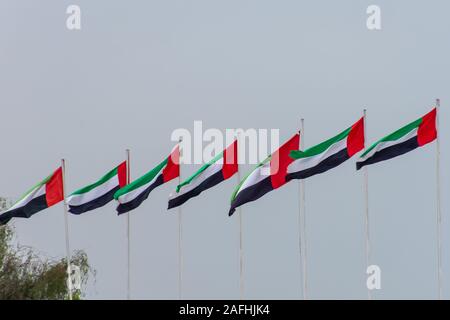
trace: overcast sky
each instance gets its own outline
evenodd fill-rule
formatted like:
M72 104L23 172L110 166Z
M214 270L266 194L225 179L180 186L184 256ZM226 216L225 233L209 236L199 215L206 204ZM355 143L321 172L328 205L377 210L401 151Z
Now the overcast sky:
M424 1L348 0L332 1L216 0L88 1L0 0L0 91L2 155L0 162L0 195L15 199L59 166L61 157L67 158L67 188L71 191L94 181L124 159L126 147L131 149L133 179L139 177L160 162L174 146L169 137L175 128L193 129L194 120L202 120L205 128L279 128L281 141L290 137L300 127L300 118L305 118L305 146L312 146L348 127L362 115L362 108L367 107L367 142L372 142L428 112L438 97L442 99L441 121L444 297L450 299L450 256L449 185L450 129L449 58L450 2L443 0ZM381 290L373 293L374 298L437 298L436 184L435 143L398 158L369 167L372 260L382 271ZM361 172L355 172L355 158L335 169L306 181L308 278L309 298L365 299L364 211ZM245 297L261 299L296 299L302 297L298 243L298 182L293 182L243 207L245 276ZM237 182L235 177L183 205L184 251L184 298L239 298L238 218L227 216L230 196ZM132 299L177 299L177 220L174 212L166 210L168 194L176 187L175 181L154 190L147 201L131 213L132 245ZM126 219L115 214L115 203L111 204L81 216L69 216L71 248L85 250L97 274L87 287L87 299L126 298ZM18 243L36 248L43 256L60 258L65 255L63 206L59 204L26 220L14 220ZM72 3L81 6L81 31L69 31L66 27L66 7ZM382 31L368 31L366 8L372 3L381 7ZM199 166L182 166L183 177L195 171Z

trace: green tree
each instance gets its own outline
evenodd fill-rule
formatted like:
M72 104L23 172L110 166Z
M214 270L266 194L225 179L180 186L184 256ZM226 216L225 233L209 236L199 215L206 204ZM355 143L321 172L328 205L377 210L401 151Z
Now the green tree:
M0 226L0 300L11 299L17 300L24 299L68 299L67 274L67 260L64 258L57 260L53 260L41 257L36 254L32 248L26 247L19 245L13 245L14 229L8 225ZM82 251L75 251L72 255L71 260L71 264L76 265L80 271L81 289L73 290L73 299L81 299L83 296L83 289L85 288L89 275L94 275L94 272L89 265L86 253ZM0 198L0 212L6 208L6 203L5 199Z

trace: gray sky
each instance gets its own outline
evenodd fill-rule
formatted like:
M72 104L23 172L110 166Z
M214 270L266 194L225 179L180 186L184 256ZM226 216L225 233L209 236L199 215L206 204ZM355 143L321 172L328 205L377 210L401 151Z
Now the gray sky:
M450 48L448 40L450 3L446 1L366 1L180 0L148 1L100 0L94 1L0 0L0 92L2 149L0 195L16 198L55 169L62 157L67 158L67 186L70 191L94 181L124 158L125 147L132 151L132 177L136 178L155 166L171 149L170 133L178 127L192 129L194 120L203 120L205 128L279 128L282 141L298 130L300 117L305 117L306 146L314 145L346 128L361 116L363 107L368 107L368 143L427 113L437 97L441 98L444 298L450 298L450 241L448 207L450 141L448 141ZM400 158L370 167L370 226L373 262L382 268L382 289L374 293L374 298L437 298L435 143ZM306 188L309 297L314 298L366 298L362 177L351 160L334 170L307 180ZM301 297L298 244L298 185L295 181L244 207L245 292L247 298L294 299ZM235 177L184 205L184 298L239 298L238 218L227 216L230 195L237 182ZM142 299L177 298L177 222L175 214L166 211L168 193L176 187L174 182L155 190L141 207L132 212L132 297ZM82 216L69 216L71 248L85 250L98 276L88 284L88 299L120 298L126 297L126 256L125 217L117 217L114 203ZM33 247L49 257L65 256L63 208L59 204L28 219L14 221L19 243ZM66 30L66 7L77 3L82 9L82 31ZM366 27L366 7L372 3L381 6L382 31L369 31ZM183 174L193 173L197 166L182 167Z

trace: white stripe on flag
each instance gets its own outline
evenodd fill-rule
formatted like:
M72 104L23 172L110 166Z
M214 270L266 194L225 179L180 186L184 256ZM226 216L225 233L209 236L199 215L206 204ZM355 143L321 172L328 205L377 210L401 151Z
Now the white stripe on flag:
M142 193L151 185L155 182L162 173L162 172L165 167L163 167L159 173L149 182L141 186L136 189L124 194L118 198L119 203L124 204L132 201L136 198Z
M252 172L247 178L241 186L236 194L236 195L245 189L251 186L256 184L269 176L270 176L270 161L267 162L267 163L260 167L259 167Z
M220 164L214 163L207 168L201 173L196 177L188 184L183 186L178 193L176 191L172 192L169 196L169 200L176 198L194 189L195 188L208 178L213 175L222 170L222 164Z
M6 211L2 212L2 213L10 211L18 208L23 207L29 203L29 202L35 198L36 198L45 194L46 188L46 184L41 184L43 185L38 186L33 190L26 196L21 200L15 204L10 208Z
M328 149L321 153L310 157L297 159L288 166L287 172L290 173L299 172L316 166L324 160L332 155L337 153L341 151L347 147L347 139L345 138L331 145Z
M381 142L376 145L371 151L357 162L361 162L369 158L375 154L377 152L381 150L394 145L399 144L408 140L415 136L417 136L418 130L418 128L415 128L407 134L400 138L396 140L390 141Z
M85 193L79 194L75 194L68 197L67 203L72 206L78 206L89 202L102 196L110 191L116 187L119 186L119 182L118 175L115 175L102 184L91 190Z

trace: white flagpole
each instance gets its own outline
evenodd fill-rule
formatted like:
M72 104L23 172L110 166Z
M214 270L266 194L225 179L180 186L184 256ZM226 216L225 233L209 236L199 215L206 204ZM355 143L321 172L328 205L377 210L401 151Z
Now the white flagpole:
M440 140L439 119L440 103L440 99L436 99L436 127L437 131L436 148L436 167L437 199L436 197L437 203L437 244L438 268L438 295L440 301L442 298L442 247L441 243L442 239L441 228L441 190L440 167Z
M299 183L300 200L299 207L299 245L300 255L302 266L302 277L303 299L307 300L308 295L307 294L307 254L306 231L306 216L305 193L305 180L301 179ZM305 128L304 124L304 120L302 117L301 121L300 140L300 150L304 150L304 132Z
M243 230L242 213L242 209L240 206L236 209L238 210L239 222L239 258L240 264L239 262L240 269L239 267L240 275L240 299L244 301L244 266L243 245ZM241 181L241 178L239 168L239 162L238 160L238 166L237 174L238 185Z
M127 300L130 300L131 296L131 249L131 237L130 233L131 229L130 222L130 212L128 212L127 215L126 225L127 229L127 283ZM129 184L131 180L130 173L130 150L126 148L126 166L127 170L126 178L126 182L127 186Z
M239 280L240 296L240 300L244 300L244 262L243 239L243 228L242 213L242 209L240 206L236 209L239 217L238 219L239 229ZM240 135L238 132L236 136L238 148L237 149L238 154L237 155L237 171L236 175L237 179L237 184L241 183L241 178L239 162L239 157Z
M182 295L183 265L182 243L182 212L181 205L177 207L178 213L178 261L179 265L178 276L178 297L180 301L182 299ZM180 185L181 183L181 149L179 149L180 153L179 162L179 174L178 181ZM181 148L180 145L182 141L182 139L180 138L178 147Z
M68 217L68 213L66 195L65 171L65 159L61 159L62 177L63 188L64 206L64 213L65 231L66 253L67 264L68 282L68 288L69 300L72 300L72 290L71 267L71 255L70 251L69 234Z
M363 168L364 172L363 174L364 176L364 194L365 216L365 243L366 265L366 271L370 264L370 239L369 216L369 192L368 187L369 189L368 172L368 165ZM363 110L364 122L364 138L366 142L367 140L367 110L365 109ZM368 293L368 299L370 300L372 299L371 290L367 287Z
M178 297L180 301L182 298L182 283L183 277L182 279L183 271L183 265L182 244L182 213L181 206L178 206L178 260L179 264L178 277ZM181 183L181 179L179 177L179 183Z

